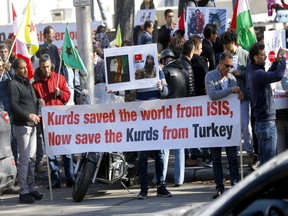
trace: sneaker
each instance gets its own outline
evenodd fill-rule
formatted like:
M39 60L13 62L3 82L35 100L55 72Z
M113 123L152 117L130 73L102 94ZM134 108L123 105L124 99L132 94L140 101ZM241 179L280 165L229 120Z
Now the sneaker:
M252 154L249 154L248 157L248 167L251 169L253 169L254 156L253 152Z
M222 195L223 194L223 190L217 190L216 194L213 195L213 199L215 199Z
M71 180L67 180L66 183L66 187L71 187L75 185L75 179L69 179Z
M207 162L204 164L207 168L208 167L212 168L213 167L213 163L212 160Z
M172 194L166 189L165 185L160 185L159 187L158 185L157 192L156 196L159 197L172 197Z
M42 162L39 163L35 166L37 167L35 167L37 172L45 172L46 170L43 164L42 163Z
M31 197L32 196L35 200L41 200L44 196L44 194L42 194L37 191L34 191L29 193Z
M253 170L255 170L259 169L260 165L260 161L258 161L252 165Z
M140 193L138 194L137 199L140 199L138 200L142 199L146 199L147 198L148 190L147 189L145 190L146 189L141 189Z
M28 193L24 194L20 194L19 199L19 203L33 203L35 199Z
M181 184L175 184L174 187L181 187L183 185Z
M191 159L187 159L185 162L185 166L187 167L191 167L196 166L198 165L198 161L196 160Z

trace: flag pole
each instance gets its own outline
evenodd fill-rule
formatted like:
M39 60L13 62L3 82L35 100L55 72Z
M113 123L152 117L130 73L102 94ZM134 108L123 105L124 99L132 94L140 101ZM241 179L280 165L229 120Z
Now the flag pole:
M59 84L60 74L61 69L62 65L62 59L60 56L60 62L58 72L57 81L56 86L57 88Z

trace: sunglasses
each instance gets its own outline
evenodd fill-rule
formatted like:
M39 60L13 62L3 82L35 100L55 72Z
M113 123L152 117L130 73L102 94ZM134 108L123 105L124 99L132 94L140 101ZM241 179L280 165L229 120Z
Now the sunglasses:
M233 65L226 64L222 62L222 63L225 67L230 69L233 68Z

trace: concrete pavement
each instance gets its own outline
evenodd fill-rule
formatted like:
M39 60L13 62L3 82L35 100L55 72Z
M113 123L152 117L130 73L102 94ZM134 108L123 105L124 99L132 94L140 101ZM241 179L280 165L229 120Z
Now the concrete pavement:
M193 167L185 167L185 180L183 180L187 183L196 182L211 181L212 184L214 184L213 179L214 181L213 174L213 169L210 167L206 167L204 162L202 158L198 158L198 165ZM174 164L175 160L174 159L173 151L172 149L169 159L168 171L167 172L166 180L168 184L174 184ZM37 186L42 187L47 187L48 183L48 179L47 172L41 173L37 173L36 171L36 182ZM222 152L222 156L223 170L224 178L228 180L229 178L229 169L227 168L228 164L225 152ZM150 182L152 181L154 174L154 161L153 159L149 159L148 166L148 174ZM251 172L247 165L248 158L246 153L243 153L243 176L247 175ZM65 171L61 170L62 175L64 178L64 172ZM240 154L238 154L239 156L238 161L240 165ZM64 167L60 165L61 169L62 168ZM62 186L65 187L65 185ZM60 159L59 162L61 161Z

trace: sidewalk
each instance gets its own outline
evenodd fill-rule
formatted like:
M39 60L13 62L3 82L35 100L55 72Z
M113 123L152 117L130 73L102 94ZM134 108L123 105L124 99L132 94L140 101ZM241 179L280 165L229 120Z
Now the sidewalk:
M213 174L213 168L204 166L205 162L201 158L197 158L199 162L197 166L191 167L185 167L185 177L184 181L187 183L196 182L214 181ZM166 179L166 183L174 185L174 159L173 150L170 152L168 169ZM39 187L48 187L48 176L47 171L42 173L36 172L35 173L36 185ZM229 179L229 169L226 168L228 164L226 154L222 150L222 155L223 173L225 179ZM149 159L148 164L148 172L149 182L152 181L155 172L154 161L153 159ZM248 157L246 153L243 153L243 175L244 177L251 172L247 165ZM64 174L63 167L61 164L61 160L58 160L61 169L62 181L64 178ZM240 165L240 152L238 156L239 167ZM64 183L62 187L65 187ZM239 169L240 173L242 171ZM46 161L45 164L46 166Z
M198 165L193 167L185 167L185 175L184 182L201 182L214 180L213 173L213 169L210 167L205 166L205 162L201 159L203 158L198 158ZM168 169L167 173L166 180L168 184L174 184L174 158L173 151L170 152L170 153ZM224 178L229 180L230 176L228 167L228 163L225 151L223 152L222 150L222 163ZM243 152L243 175L244 177L250 173L251 173L250 169L247 165L248 158L247 154ZM154 174L154 160L150 159L152 160L149 160L149 165L148 172L149 180L153 178ZM240 168L240 152L238 155L238 160L239 166ZM239 172L241 172L241 170L239 167Z

